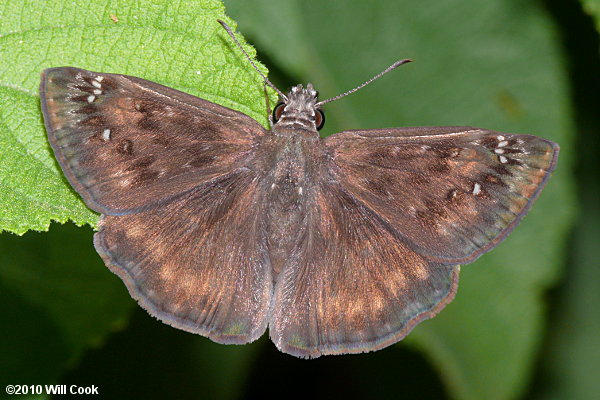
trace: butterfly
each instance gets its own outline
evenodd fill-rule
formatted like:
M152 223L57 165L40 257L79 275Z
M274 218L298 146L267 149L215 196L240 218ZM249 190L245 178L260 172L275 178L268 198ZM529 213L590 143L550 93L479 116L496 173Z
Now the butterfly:
M44 70L40 90L42 110L50 144L66 178L90 208L102 214L93 244L109 269L122 279L133 298L152 315L170 325L227 344L244 344L258 339L267 330L280 351L303 358L378 350L402 339L422 320L433 317L453 299L457 289L460 264L469 263L501 242L529 210L556 165L559 145L543 138L463 126L397 128L344 131L322 139L317 131L325 122L321 106L342 96L319 102L312 84L294 86L274 110L270 131L245 114L137 77L65 67ZM366 83L409 60L402 60Z

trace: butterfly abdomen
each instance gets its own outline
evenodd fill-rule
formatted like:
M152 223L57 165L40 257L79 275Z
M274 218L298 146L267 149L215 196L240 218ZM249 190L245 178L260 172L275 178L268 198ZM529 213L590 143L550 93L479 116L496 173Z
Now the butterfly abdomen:
M322 146L318 145L319 140L310 139L300 136L286 136L268 135L262 144L263 150L269 152L270 156L265 167L266 174L263 179L263 185L268 198L267 225L267 241L274 281L285 263L294 252L299 236L305 229L306 221L307 205L314 190L314 177L322 163Z

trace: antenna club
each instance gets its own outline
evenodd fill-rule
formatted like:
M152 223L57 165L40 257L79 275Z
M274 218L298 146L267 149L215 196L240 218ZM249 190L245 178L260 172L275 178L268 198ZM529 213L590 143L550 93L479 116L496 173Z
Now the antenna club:
M410 59L404 59L395 62L387 68L367 81L357 87L353 89L336 96L320 102L316 104L318 108L319 107L327 103L337 100L353 93L357 91L371 83L387 73L393 70L402 65L413 61Z
M392 69L400 66L401 65L411 62L415 61L411 59L404 59L402 60L396 61L391 67Z

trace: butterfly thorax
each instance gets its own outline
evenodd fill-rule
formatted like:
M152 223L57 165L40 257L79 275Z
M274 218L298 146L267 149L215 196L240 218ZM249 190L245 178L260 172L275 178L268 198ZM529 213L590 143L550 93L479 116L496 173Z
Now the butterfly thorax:
M301 85L294 86L283 100L283 107L271 131L276 135L300 135L309 137L318 138L319 136L316 123L317 113L317 92L310 83L305 88Z

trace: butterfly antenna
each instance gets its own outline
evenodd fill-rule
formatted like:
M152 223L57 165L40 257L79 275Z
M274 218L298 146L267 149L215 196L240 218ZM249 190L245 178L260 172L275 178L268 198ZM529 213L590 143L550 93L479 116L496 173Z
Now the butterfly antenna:
M267 77L263 74L242 46L235 36L231 29L223 20L217 19L217 20L223 27L239 48L243 53L247 59L264 80L267 85L268 85L278 93L282 100L287 101L287 96L282 92L273 84L269 81Z
M317 103L316 106L321 106L324 104L335 101L346 96L351 94L361 89L374 81L389 72L404 64L408 63L413 61L410 59L405 59L397 61L383 71L373 77L367 81L355 88L339 95Z

